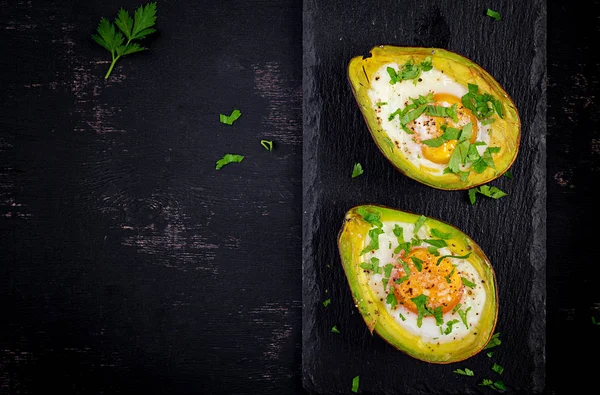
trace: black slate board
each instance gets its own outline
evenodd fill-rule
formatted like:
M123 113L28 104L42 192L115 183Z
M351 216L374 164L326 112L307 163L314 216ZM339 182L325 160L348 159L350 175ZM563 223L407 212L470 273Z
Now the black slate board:
M484 379L502 380L510 393L542 393L545 386L545 330L546 188L545 184L546 28L546 5L541 1L514 2L469 0L460 3L439 1L368 2L350 1L321 2L310 0L304 2L303 19L304 68L303 81L303 347L303 385L309 393L331 394L350 393L352 377L360 375L360 394L467 394L493 391L477 385ZM498 283L500 307L497 327L502 343L491 358L482 353L460 363L445 365L428 364L402 354L376 335L371 336L353 303L337 250L336 239L345 212L354 205L367 203L385 205L440 219L456 226L472 237L485 251L495 268ZM353 56L366 55L373 46L381 44L445 48L463 55L478 63L498 80L515 102L521 116L522 132L520 153L511 169L515 179L502 177L489 184L508 192L508 196L498 200L479 198L472 207L465 191L441 191L419 184L396 171L379 152L371 138L351 92L346 73L347 64ZM362 163L366 173L356 179L350 178L354 162ZM474 377L459 376L452 372L458 368L468 368L476 372ZM502 18L499 22L484 14L488 7L501 13ZM505 368L501 377L490 369L494 361ZM329 297L332 303L325 308L321 303ZM341 334L331 333L334 324Z

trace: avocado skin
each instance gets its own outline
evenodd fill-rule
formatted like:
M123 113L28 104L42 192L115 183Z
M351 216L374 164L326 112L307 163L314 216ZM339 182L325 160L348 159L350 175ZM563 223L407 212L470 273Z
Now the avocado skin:
M515 160L519 151L521 135L521 123L518 111L513 101L496 79L480 66L471 60L454 52L439 48L393 46L389 45L380 45L372 48L369 56L357 56L352 58L348 64L347 75L355 100L362 114L370 134L379 150L384 156L400 173L425 185L442 190L465 190L485 184L501 176L508 170ZM403 64L409 59L419 62L430 56L435 66L466 87L469 82L480 86L480 92L490 93L502 103L504 118L496 121L492 126L493 133L502 137L495 139L502 151L493 156L495 168L488 168L481 174L472 173L466 181L461 181L459 175L447 174L436 176L422 171L399 154L383 130L378 124L368 93L371 77L382 65L392 62Z
M479 353L490 340L496 327L499 306L496 276L490 261L481 248L467 235L457 228L440 220L428 217L424 225L453 235L447 242L454 252L471 251L472 253L468 260L478 271L484 281L483 285L486 293L486 304L476 330L477 335L454 343L448 343L444 346L421 343L416 336L409 333L396 323L386 310L385 304L372 294L367 275L360 265L362 261L360 253L365 246L368 232L373 226L362 218L358 211L363 209L380 214L382 223L387 221L415 223L421 215L381 205L366 204L353 207L346 212L342 225L338 233L338 248L343 269L349 284L353 300L371 334L375 333L396 349L416 359L433 364L446 364L463 361Z

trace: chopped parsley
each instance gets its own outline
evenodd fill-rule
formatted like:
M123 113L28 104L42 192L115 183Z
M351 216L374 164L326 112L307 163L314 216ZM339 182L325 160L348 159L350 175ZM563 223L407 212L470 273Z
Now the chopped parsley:
M273 149L273 141L269 140L261 140L260 143L267 151L271 152Z
M341 333L338 329L336 325L335 325L331 328L331 332L335 333L339 333L337 334Z
M454 319L447 322L446 323L447 327L444 331L444 334L448 335L449 334L452 332L452 326L457 323L459 323L459 320L455 319Z
M469 329L469 326L467 320L467 314L471 307L469 307L465 310L459 309L458 312L462 322L466 328L467 329Z
M384 226L380 219L381 217L381 213L377 211L371 211L363 207L357 207L356 211L365 221L371 224L380 228Z
M393 265L390 263L389 263L385 265L384 270L384 274L386 278L389 278L391 274L392 268L393 270Z
M470 281L466 278L465 277L461 277L461 280L464 285L472 289L476 286L476 284Z
M453 268L451 272L446 276L445 277L445 278L447 282L447 283L451 283L450 277L454 274L455 270L455 268Z
M496 363L494 363L492 367L492 370L497 373L501 375L503 373L504 369L501 365L499 365Z
M394 84L406 80L413 80L415 86L418 81L419 75L420 77L422 71L428 71L433 68L433 64L431 58L427 56L418 66L411 58L402 66L397 70L391 67L387 67L387 71L390 77L390 84Z
M420 328L422 325L422 321L423 317L424 317L431 314L429 310L426 306L426 305L428 298L426 295L422 294L418 296L410 299L416 305L418 314L417 321L417 326Z
M436 325L440 326L441 325L443 324L443 316L442 307L440 306L436 306L438 307L435 307L432 313L436 321Z
M470 202L473 206L476 200L476 194L480 194L494 199L498 199L508 194L496 187L491 187L487 185L482 185L482 186L469 189L468 194Z
M412 256L411 259L413 262L415 266L419 272L422 270L423 262L422 260L416 257Z
M406 319L400 312L399 315L399 316L402 320L403 321L407 320Z
M494 11L488 8L486 12L486 15L496 20L497 21L501 20L501 16L499 12Z
M484 348L484 349L488 349L494 347L495 347L501 344L501 340L499 338L500 333L494 333L490 340Z
M416 235L420 229L427 219L428 218L423 215L421 215L417 220L414 227L414 234Z
M489 379L483 379L482 383L478 384L481 386L487 386L494 389L494 390L501 391L505 391L506 387L502 381L497 381L495 382Z
M375 105L379 107L385 105L389 104L386 102L377 102Z
M442 248L447 246L447 244L445 240L441 239L425 239L424 242L433 246L437 248Z
M379 249L379 235L384 233L383 229L379 228L374 228L369 231L368 234L370 238L370 243L361 251L360 255L362 255L366 253L367 252Z
M501 101L486 93L484 94L479 94L478 89L479 89L478 85L472 84L468 84L468 93L462 96L461 101L464 106L473 112L473 113L478 119L483 121L491 118L495 113L501 118L503 118L503 111Z
M329 299L331 298L327 299L322 303L324 307L326 307L331 304L331 299Z
M474 372L471 370L467 368L463 369L457 369L453 371L455 373L461 375L470 376L474 376Z
M351 387L352 392L357 393L359 388L359 377L358 375L354 377L352 381L352 389Z
M229 116L222 114L220 114L220 122L224 124L231 125L241 116L241 111L235 108Z
M596 325L600 325L600 321L597 321L593 315L591 318L593 324Z
M398 262L401 264L404 271L407 276L410 275L411 272L409 267L407 263L403 260L399 258L398 257Z
M503 174L506 178L513 179L514 177L513 173L509 170L506 170Z
M402 284L403 282L408 280L409 278L409 276L407 275L402 277L401 277L395 280L394 279L394 283L398 284Z
M387 295L386 299L386 303L391 305L391 308L394 309L397 305L398 303L396 298L395 293L391 292Z
M471 254L471 252L461 256L451 255L445 255L440 257L437 261L436 266L440 264L443 259L448 258L464 259L468 258Z
M364 269L373 271L374 274L378 274L381 273L381 269L379 265L380 261L377 257L372 257L370 263L364 262L360 264L360 267Z
M441 231L435 228L432 228L431 231L430 230L432 236L441 239L450 239L452 236L452 234L450 233L441 232Z
M352 174L352 178L355 178L363 174L364 172L361 163L355 163L353 169Z
M216 170L220 169L224 166L230 163L237 163L241 162L244 158L244 156L243 155L231 154L225 154L223 157L216 162Z
M487 358L491 358L493 356L494 352L492 351L488 352L485 354L489 357Z

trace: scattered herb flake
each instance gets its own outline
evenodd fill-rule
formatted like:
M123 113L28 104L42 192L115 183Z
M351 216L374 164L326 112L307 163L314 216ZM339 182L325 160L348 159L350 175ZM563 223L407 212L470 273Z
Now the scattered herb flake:
M470 201L473 206L476 200L476 194L478 193L483 195L494 199L498 199L502 197L507 195L505 192L496 187L491 187L487 185L482 185L482 186L469 189L468 192Z
M503 175L504 176L510 179L513 179L514 177L513 173L509 170L508 170L504 172Z
M359 388L359 377L358 375L354 377L352 381L352 389L351 387L352 392L357 393Z
M427 219L428 218L423 215L421 215L417 220L414 227L414 234L416 235L420 229Z
M352 174L352 178L355 178L363 174L364 172L361 163L355 163L353 169Z
M496 363L494 363L492 367L492 370L497 373L501 375L503 373L504 369L501 365L499 365Z
M331 299L329 299L331 298L327 299L323 302L323 306L326 307L331 304Z
M237 163L241 162L244 158L244 156L243 155L231 154L225 154L223 157L216 162L216 170L220 169L224 166L230 163Z
M470 281L466 278L465 277L461 277L461 280L464 285L472 289L476 286L476 284Z
M461 256L451 255L445 255L438 258L436 265L439 265L443 259L447 258L466 259L471 255L471 252Z
M380 228L384 226L380 219L381 218L381 214L379 211L375 211L369 210L363 207L357 207L356 211L365 221Z
M463 369L457 369L453 371L455 373L461 375L470 376L474 376L474 372L471 370L467 368Z
M499 337L500 335L499 331L498 333L493 334L493 335L490 340L484 348L484 349L488 349L499 345L501 344L501 341Z
M422 260L414 256L412 256L411 259L413 262L415 266L419 272L422 270L423 262Z
M496 20L496 21L501 20L501 16L499 12L494 11L488 8L486 12L486 15L491 17Z
M273 149L273 141L269 140L261 140L260 143L267 151L271 152Z
M361 251L360 255L362 255L367 252L379 249L379 235L385 232L380 228L374 228L369 231L368 234L370 238L370 243Z
M153 27L157 19L156 15L157 7L156 2L152 2L145 5L142 5L137 8L132 19L129 13L121 7L113 24L106 18L101 18L100 22L97 29L97 34L92 35L93 40L106 49L111 53L112 62L104 78L108 79L117 61L123 56L146 50L146 48L132 41L142 39L156 31ZM115 29L115 25L119 28L120 32Z
M485 354L490 358L493 356L494 352L492 351L488 352Z
M452 234L443 232L435 228L432 228L431 231L431 235L434 237L441 239L450 239L452 236Z
M235 108L229 116L222 114L220 114L220 122L224 124L231 125L241 116L241 111Z
M331 332L335 333L339 333L337 334L341 333L338 329L336 325L335 325L331 328Z

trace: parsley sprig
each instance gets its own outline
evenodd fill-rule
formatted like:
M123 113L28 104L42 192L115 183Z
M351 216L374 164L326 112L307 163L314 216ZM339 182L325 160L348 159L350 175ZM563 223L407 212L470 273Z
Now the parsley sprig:
M92 35L92 38L111 53L112 62L104 78L108 79L117 61L123 56L142 51L148 49L133 41L142 39L157 30L153 28L157 19L156 15L157 9L156 2L152 2L145 5L139 6L135 12L133 20L126 9L120 8L113 25L107 18L102 17L97 29L97 34ZM118 27L119 31L115 28L115 24Z
M419 77L423 71L430 71L433 67L433 63L430 57L426 57L420 64L416 64L413 59L409 59L404 65L400 66L398 70L391 67L387 67L387 71L390 77L390 84L394 84L406 80L412 80L416 86Z

